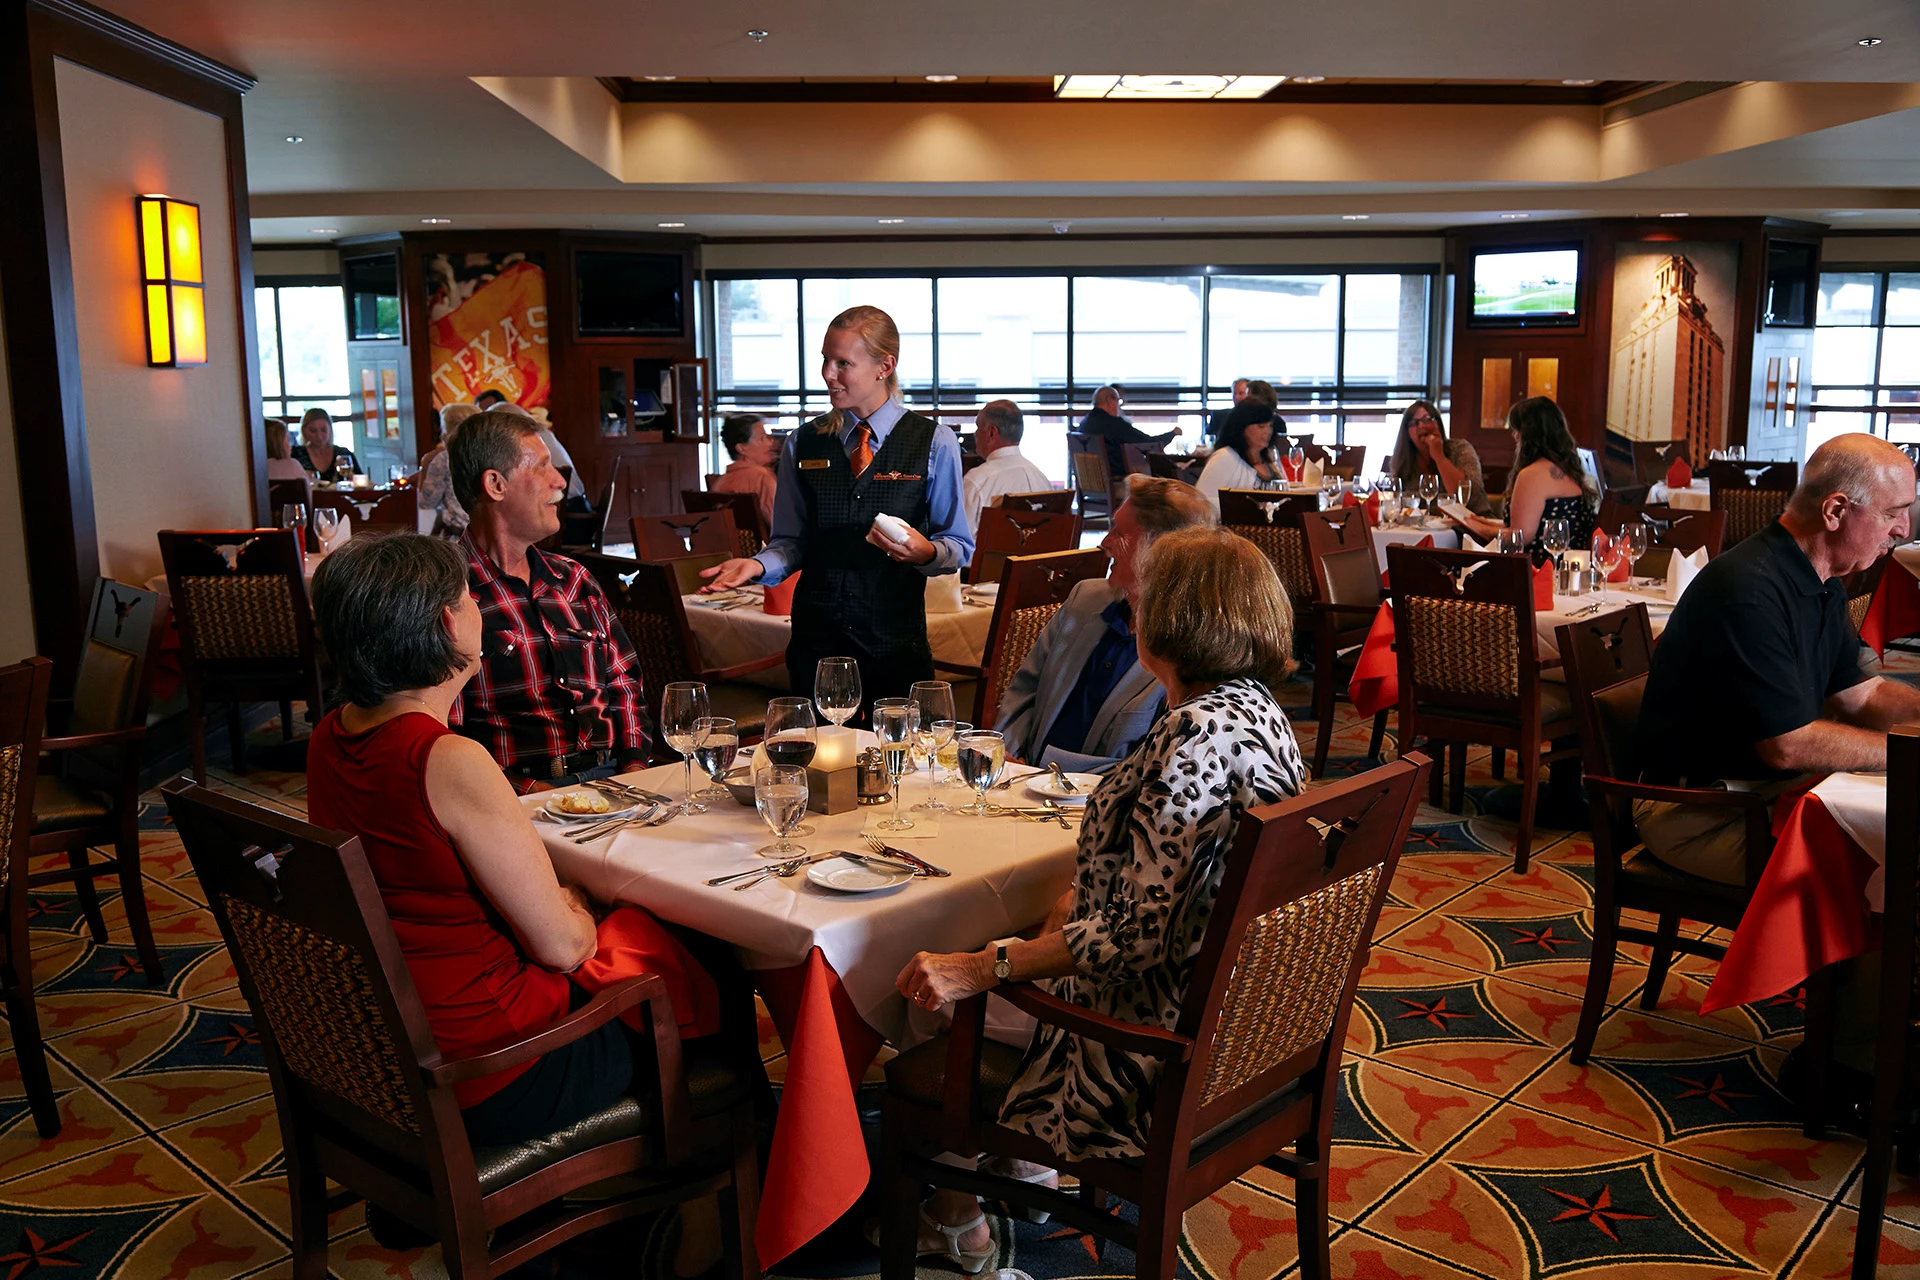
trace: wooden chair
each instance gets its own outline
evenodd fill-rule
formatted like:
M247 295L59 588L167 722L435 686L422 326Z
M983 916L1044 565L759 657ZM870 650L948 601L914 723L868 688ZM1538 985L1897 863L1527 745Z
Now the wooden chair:
M1069 466L1073 489L1078 499L1083 524L1091 527L1094 521L1107 522L1120 504L1114 501L1114 489L1103 440L1093 439L1080 432L1067 432L1066 437L1069 454Z
M1073 489L1062 489L1029 492L1000 494L994 506L1005 509L1066 513L1071 512L1075 495Z
M355 535L399 532L418 533L418 493L414 488L384 491L364 490L314 489L312 509L325 507L336 510Z
M142 758L154 662L164 634L168 612L165 596L102 578L97 585L73 689L58 736L43 737L39 750L58 762L52 771L42 767L34 791L29 851L34 857L65 853L68 867L31 874L29 884L72 883L96 945L109 939L94 885L95 874L117 873L130 931L150 985L162 984L163 972L149 920L140 863L139 820ZM112 844L115 855L101 863L91 860L91 849Z
M739 545L731 510L723 509L693 513L661 514L631 517L629 521L637 559L657 561L693 554L724 553L730 557L736 554Z
M707 490L711 491L716 483L724 477L724 473L704 473L704 477Z
M270 517L277 523L284 507L293 504L305 506L311 511L313 504L313 491L309 481L296 479L284 479L268 481L269 492L268 497Z
M1083 580L1105 576L1109 559L1104 551L1094 548L1009 557L1004 568L985 649L972 717L975 727L991 727L998 718L1000 704L1014 675L1073 587Z
M672 574L679 594L683 596L696 594L705 583L705 579L700 576L702 571L716 566L733 557L732 552L715 552L678 556L647 562L665 567Z
M1526 556L1418 548L1395 543L1387 548L1395 622L1400 701L1398 727L1402 754L1422 736L1451 747L1449 810L1461 813L1468 743L1518 752L1522 797L1515 843L1515 871L1524 875L1530 858L1544 743L1548 761L1576 759L1578 730L1566 687L1541 679L1530 564ZM1437 771L1430 782L1437 803L1440 780Z
M1916 911L1920 909L1920 793L1911 784L1888 788L1879 979L1879 1011L1873 1079L1851 1273L1853 1280L1873 1280L1877 1273L1890 1178L1897 1149L1903 1171L1911 1174L1916 1124L1920 1122L1920 1082L1915 1079L1920 1057L1915 1028L1920 1025L1920 960L1916 960ZM1920 724L1897 725L1887 736L1888 777L1909 780L1920 776Z
M444 1058L438 1049L360 841L177 779L162 790L232 959L265 1055L286 1154L294 1276L314 1280L327 1275L328 1178L441 1241L447 1273L453 1278L498 1276L588 1230L719 1191L730 1280L758 1276L752 1241L758 1188L750 1075L727 1060L681 1043L663 979L646 974L617 983L551 1026L526 1035L503 1029L502 1044L469 1058ZM475 1148L469 1142L451 1086L521 1064L588 1034L630 1008L651 1021L654 1078L611 1106L561 1131L522 1144ZM623 1180L605 1196L566 1201L575 1190L612 1178Z
M1865 619L1890 558L1888 554L1884 553L1871 566L1844 576L1843 585L1846 592L1848 614L1854 630L1858 633Z
M757 497L749 493L717 493L709 491L682 490L683 507L687 513L693 514L724 510L731 513L735 532L734 554L740 557L752 557L764 547L770 535L767 522L760 513Z
M4 857L5 962L0 971L0 990L26 1096L40 1137L47 1140L60 1134L62 1122L48 1068L35 1000L28 915L31 818L52 666L46 658L34 657L0 670L0 857Z
M1613 533L1624 523L1637 519L1649 527L1649 548L1666 548L1688 554L1704 548L1710 560L1721 553L1728 512L1721 510L1697 511L1677 509L1665 504L1651 504L1620 501L1609 495L1600 505L1597 527Z
M1317 616L1314 575L1301 526L1304 515L1318 511L1318 494L1286 495L1274 491L1222 489L1220 493L1220 525L1256 544L1272 563L1293 604L1297 630L1310 631Z
M1125 474L1157 475L1153 459L1165 457L1163 449L1158 446L1149 446L1137 444L1124 444L1120 447L1124 474L1114 478L1118 500L1123 501L1125 497ZM1167 459L1175 462L1177 470L1177 460Z
M1573 1063L1585 1064L1606 1009L1618 945L1624 940L1654 948L1640 1002L1642 1009L1655 1009L1675 951L1720 960L1726 948L1680 934L1681 920L1736 928L1772 851L1771 801L1751 792L1643 784L1636 730L1654 643L1645 603L1638 601L1627 608L1562 624L1555 632L1579 729L1584 782L1589 797L1595 871L1594 935L1587 986L1571 1052ZM1682 872L1643 852L1631 809L1635 800L1661 801L1744 812L1748 853L1745 885L1726 885ZM1623 911L1640 910L1658 917L1657 930L1621 924Z
M1675 457L1687 456L1686 441L1664 442L1635 441L1632 445L1632 450L1635 478L1637 482L1650 486L1655 483L1663 483Z
M1180 480L1181 475L1183 459L1163 452L1155 452L1145 455L1149 473L1153 478Z
M1003 984L989 993L1046 1024L1116 1051L1154 1059L1159 1069L1144 1155L1126 1159L1098 1156L1063 1163L1042 1140L994 1121L1022 1051L985 1038L986 993L956 1007L952 1030L889 1061L883 1116L881 1277L885 1280L913 1280L922 1181L1048 1211L1068 1227L1133 1248L1138 1277L1172 1280L1183 1213L1255 1167L1294 1178L1301 1275L1311 1280L1328 1277L1328 1189L1338 1077L1354 995L1378 915L1414 815L1426 759L1417 755L1242 816L1176 1025L1171 1029L1116 1020L1024 983ZM935 1161L941 1150L1036 1161L1080 1180L1079 1196ZM1106 1209L1108 1192L1138 1206L1137 1225Z
M1350 476L1357 475L1363 472L1366 450L1365 445L1342 445L1337 448L1330 464L1334 469L1344 471Z
M1315 630L1314 711L1317 728L1312 767L1315 778L1323 776L1334 728L1335 704L1348 686L1355 663L1380 606L1382 592L1363 512L1356 507L1326 513L1308 512L1300 517L1314 582L1317 613L1324 622ZM1379 758L1388 713L1384 709L1375 715L1368 751L1369 759Z
M1748 462L1712 461L1707 468L1711 509L1726 512L1725 544L1730 546L1763 529L1783 512L1798 481L1798 462Z
M1301 447L1305 460L1320 463L1323 468L1336 465L1334 454L1323 446L1313 443L1310 436L1292 438L1291 443L1297 444ZM1287 450L1283 447L1280 451L1284 454Z
M318 672L315 634L295 531L265 529L163 530L158 537L181 642L180 657L187 694L193 777L205 782L205 705L210 701L226 702L234 772L245 772L243 709L249 703L269 700L280 704L283 738L292 738L292 701L305 700L312 721L326 709Z
M741 682L745 676L785 665L784 652L728 667L707 667L688 620L687 609L673 563L648 563L594 553L582 553L578 558L600 585L640 661L642 688L654 693L677 681L698 681L708 684L711 714L736 720L743 745L759 736L764 727L767 703L778 691Z
M1010 555L1031 555L1078 548L1081 518L1074 513L1034 512L991 506L982 510L976 532L976 551L969 570L969 583L982 584L1000 580L1006 560Z

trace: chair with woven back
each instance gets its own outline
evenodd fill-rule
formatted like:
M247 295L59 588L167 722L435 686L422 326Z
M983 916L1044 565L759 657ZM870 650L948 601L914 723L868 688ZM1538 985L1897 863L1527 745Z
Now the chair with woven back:
M178 779L162 790L231 957L265 1057L286 1156L294 1276L319 1280L327 1274L329 1179L441 1242L447 1273L456 1280L501 1275L588 1230L719 1192L729 1280L758 1276L751 1231L758 1193L751 1077L702 1045L684 1050L663 979L645 974L614 984L552 1026L525 1035L504 1029L500 1045L468 1058L444 1058L438 1048L359 838L323 829ZM475 1147L468 1140L452 1086L522 1064L579 1039L631 1009L651 1027L652 1060L629 1096L565 1129L519 1145ZM585 1186L620 1179L579 1201L566 1198Z
M756 555L765 545L770 533L767 522L761 515L757 496L750 493L732 493L692 490L682 490L683 507L688 514L696 514L725 510L732 515L735 537L734 554L742 558Z
M1315 604L1315 581L1301 525L1304 515L1319 510L1318 494L1286 495L1271 491L1224 489L1219 492L1220 525L1253 542L1272 563L1294 607L1297 629L1311 631L1317 612Z
M1595 874L1593 939L1588 979L1570 1056L1575 1064L1585 1064L1607 1009L1617 949L1625 941L1654 948L1639 1005L1655 1009L1675 952L1720 960L1726 948L1680 932L1680 921L1695 921L1731 930L1737 927L1772 850L1771 801L1751 791L1660 786L1642 782L1637 727L1655 643L1645 603L1637 601L1626 608L1562 624L1555 631L1580 736L1584 784L1589 798ZM1635 800L1677 803L1745 813L1747 849L1746 884L1730 885L1698 877L1668 866L1643 850L1632 813ZM1624 911L1641 911L1658 918L1655 930L1622 923Z
M1334 730L1335 704L1350 681L1352 670L1382 602L1382 591L1364 515L1358 507L1329 512L1306 512L1301 518L1315 588L1316 608L1324 623L1315 632L1313 713L1316 721L1316 738L1311 767L1316 778L1323 776ZM1379 757L1388 714L1384 709L1375 715L1367 754L1371 760Z
M1709 463L1707 469L1711 509L1726 512L1725 545L1731 546L1762 530L1782 513L1798 481L1799 466L1798 462L1740 462L1717 460Z
M636 558L646 561L660 561L682 556L714 553L737 554L739 545L731 509L724 508L700 512L655 514L631 517L629 522Z
M1543 762L1572 761L1578 757L1577 728L1565 685L1541 679L1530 563L1526 556L1431 549L1395 544L1387 546L1400 700L1398 726L1401 752L1423 737L1450 751L1448 810L1461 813L1468 744L1518 752L1521 799L1514 849L1515 871L1524 875L1529 863ZM1430 782L1437 803L1440 781L1437 770Z
M34 657L0 669L0 859L0 890L5 895L4 964L0 966L0 990L23 1087L40 1138L49 1139L59 1135L63 1124L48 1067L35 1001L29 921L29 868L32 809L52 667L46 658Z
M1012 555L1030 555L1075 549L1079 543L1081 518L1075 513L1032 512L1002 507L990 507L982 509L975 533L976 549L969 570L969 583L982 584L1000 580L1007 558Z
M1119 505L1114 499L1114 486L1104 440L1096 439L1079 432L1066 432L1066 438L1069 456L1069 470L1073 490L1077 497L1084 526L1091 527L1095 521L1106 522Z
M267 701L279 703L283 738L292 737L292 702L306 701L308 718L316 721L325 708L319 677L315 634L295 530L231 529L223 530L164 530L157 534L180 638L180 659L187 693L193 776L204 783L206 767L205 720L208 702L227 702L230 746L235 773L245 771L243 710L250 703Z
M1600 503L1597 527L1610 533L1617 532L1621 525L1636 520L1647 525L1649 533L1649 548L1663 548L1687 554L1704 548L1710 560L1721 553L1728 512L1721 510L1698 511L1674 508L1669 505L1621 501L1610 495Z
M338 512L341 520L357 535L399 532L418 533L418 491L413 488L392 490L316 489L313 494L313 509L328 508Z
M1301 1276L1311 1280L1329 1277L1329 1184L1338 1078L1354 995L1379 912L1416 810L1425 758L1416 755L1242 816L1223 869L1215 904L1173 1028L1120 1021L1026 983L1003 984L957 1005L951 1031L889 1061L883 1113L881 1267L882 1280L913 1280L921 1182L1050 1212L1068 1228L1131 1247L1142 1279L1172 1280L1184 1212L1255 1167L1294 1179ZM1000 998L1041 1022L1113 1050L1155 1058L1160 1065L1143 1155L1063 1160L1041 1139L997 1123L1000 1106L1020 1064L1021 1050L985 1038L987 999ZM1080 1181L1078 1196L938 1161L940 1151L1040 1162ZM1106 1208L1109 1193L1137 1206L1137 1224Z
M577 557L601 588L639 660L642 686L652 696L672 682L697 681L707 684L712 715L735 719L743 744L757 738L764 729L767 702L776 692L763 686L741 683L747 675L785 665L784 652L727 667L710 667L704 663L699 643L689 624L685 604L671 563L652 563L593 553L582 553Z
M1888 554L1883 553L1874 563L1865 568L1846 575L1843 579L1843 586L1846 593L1848 615L1855 632L1859 632L1865 620L1890 558Z
M971 722L978 727L989 728L996 722L1007 688L1039 637L1071 591L1081 581L1106 575L1109 559L1104 551L1094 548L1009 557L1003 569L985 648Z
M1038 512L1042 511L1064 513L1072 512L1074 492L1071 488L1066 489L1000 494L994 505L998 508Z
M68 865L31 874L30 885L71 883L96 945L109 940L94 883L95 875L117 874L128 926L148 982L157 986L165 979L149 920L140 861L139 821L142 762L154 665L167 624L166 597L103 578L97 584L70 699L56 699L49 729L58 733L41 739L42 763L34 791L29 850L34 857L64 853ZM92 850L111 845L114 854L104 861L93 861Z

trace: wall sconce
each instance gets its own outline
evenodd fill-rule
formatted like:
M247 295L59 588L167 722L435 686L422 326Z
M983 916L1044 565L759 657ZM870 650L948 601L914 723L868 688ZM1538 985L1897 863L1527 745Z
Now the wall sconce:
M149 366L172 367L206 364L207 352L199 205L159 195L143 195L136 198Z

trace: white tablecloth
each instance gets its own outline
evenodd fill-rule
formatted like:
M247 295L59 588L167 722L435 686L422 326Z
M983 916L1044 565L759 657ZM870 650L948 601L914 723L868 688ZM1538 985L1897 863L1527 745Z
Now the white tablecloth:
M1843 773L1831 775L1813 788L1810 794L1818 798L1841 829L1873 859L1877 868L1866 887L1866 896L1870 909L1877 913L1884 910L1885 873L1886 777L1884 773Z
M1920 578L1920 542L1913 542L1892 548L1892 556L1896 564L1903 568L1914 577Z
M1656 639L1662 632L1675 607L1666 600L1664 587L1643 587L1617 583L1608 585L1606 608L1574 617L1575 612L1600 603L1598 594L1572 595L1555 595L1552 612L1535 612L1539 656L1545 661L1559 657L1555 629L1568 622L1584 620L1637 603L1647 603L1651 630ZM1550 679L1565 679L1558 669L1547 674Z
M1650 487L1647 500L1651 505L1664 503L1678 510L1692 510L1705 511L1710 509L1710 487L1706 479L1696 479L1687 489L1671 490L1663 483L1656 483Z
M1378 568L1383 572L1387 570L1386 547L1394 543L1413 545L1428 537L1432 537L1434 546L1439 549L1457 549L1461 546L1460 535L1456 528L1449 524L1442 527L1430 528L1397 526L1384 528L1377 527L1370 530L1372 544Z
M724 667L786 652L792 629L790 617L769 615L757 603L724 610L704 602L710 598L693 595L684 597L690 626L700 646L705 666ZM956 613L928 613L927 618L928 636L935 663L969 667L981 665L992 621L993 605L965 605ZM784 667L777 666L746 678L750 682L783 692L790 687Z
M1073 878L1078 821L1069 829L1012 816L984 818L942 813L936 837L897 841L916 855L951 872L950 878L915 878L897 889L853 896L819 888L804 877L769 879L744 892L704 884L706 879L766 863L752 852L773 840L755 811L725 798L704 814L689 814L658 828L629 828L584 847L571 844L557 824L535 823L560 875L601 898L636 903L664 919L733 943L749 968L782 968L799 964L818 945L865 1022L902 1047L933 1032L936 1022L908 1027L908 1007L893 987L895 976L916 951L970 951L1039 922ZM858 834L865 820L890 809L863 806L847 814L806 816L818 833L795 840L810 851L865 850ZM682 767L675 763L622 778L678 798L682 791ZM906 778L905 806L924 800L926 774ZM956 809L970 794L955 786L942 794ZM538 794L523 799L529 810L542 803ZM1019 796L1018 782L996 798Z

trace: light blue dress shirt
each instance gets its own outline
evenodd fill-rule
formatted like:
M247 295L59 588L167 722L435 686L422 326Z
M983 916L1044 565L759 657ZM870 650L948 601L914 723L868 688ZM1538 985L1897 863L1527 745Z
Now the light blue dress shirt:
M926 478L930 529L926 532L935 549L935 558L915 568L928 577L955 572L971 561L975 544L964 513L961 458L957 438L946 426L935 427ZM800 432L813 429L808 425L790 434L782 447L770 539L756 558L764 568L759 582L775 586L794 571L804 568L807 525L805 503L794 449ZM872 431L872 446L876 456L907 409L899 401L888 400L867 420ZM856 419L847 413L840 437L843 448L849 448Z

